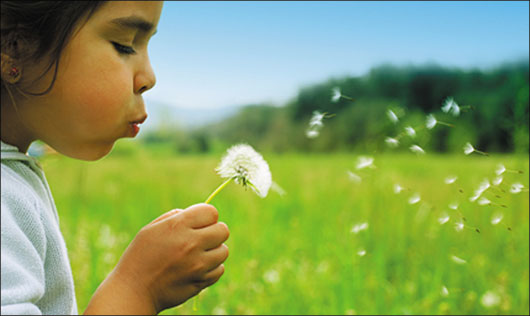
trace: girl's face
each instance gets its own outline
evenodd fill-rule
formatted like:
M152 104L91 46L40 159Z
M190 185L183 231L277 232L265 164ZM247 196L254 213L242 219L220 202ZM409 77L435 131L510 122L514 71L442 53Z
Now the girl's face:
M26 128L25 133L34 139L40 139L61 153L71 157L86 160L96 160L109 153L117 139L124 137L134 137L138 131L138 125L147 118L142 93L152 88L155 83L155 76L151 67L147 50L148 41L156 30L162 8L162 2L110 1L101 6L91 17L74 32L61 57L56 80L52 90L43 96L17 99L17 108L23 124ZM34 92L43 91L49 84L54 71L50 71L43 79L30 86L28 90ZM40 68L38 64L33 67L34 77L38 76ZM22 74L31 77L32 67Z

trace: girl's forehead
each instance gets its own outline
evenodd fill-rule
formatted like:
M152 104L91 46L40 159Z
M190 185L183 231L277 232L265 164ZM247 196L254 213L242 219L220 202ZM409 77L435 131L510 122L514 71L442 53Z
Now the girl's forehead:
M117 26L137 28L142 31L153 31L159 20L163 4L161 1L108 1L98 9L90 19L92 23L105 24Z

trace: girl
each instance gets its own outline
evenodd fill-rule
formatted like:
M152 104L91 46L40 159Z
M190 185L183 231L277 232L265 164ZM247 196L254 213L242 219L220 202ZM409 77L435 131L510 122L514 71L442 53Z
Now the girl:
M42 140L61 154L83 160L97 160L109 153L118 138L136 136L140 125L147 117L141 94L155 86L155 78L147 53L148 40L155 33L162 8L161 2L39 1L35 2L1 1L1 305L1 314L77 314L72 275L63 238L59 230L57 211L44 175L37 161L25 153L33 140ZM198 204L183 210L175 209L164 214L141 229L129 246L114 269L97 289L84 313L91 314L153 314L182 303L217 281L224 272L223 263L229 254L225 242L229 234L227 226L218 221L218 212L212 205Z

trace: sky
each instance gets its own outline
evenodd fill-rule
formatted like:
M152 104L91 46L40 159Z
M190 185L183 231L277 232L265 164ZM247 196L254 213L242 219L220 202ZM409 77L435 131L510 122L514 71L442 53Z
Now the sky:
M529 1L523 1L380 1L165 1L157 32L150 42L149 55L157 77L157 86L144 94L147 103L153 101L180 108L199 109L214 109L267 102L280 106L295 96L300 88L334 78L363 75L375 66L385 63L397 65L420 65L433 62L443 66L486 69L498 66L504 62L529 58Z

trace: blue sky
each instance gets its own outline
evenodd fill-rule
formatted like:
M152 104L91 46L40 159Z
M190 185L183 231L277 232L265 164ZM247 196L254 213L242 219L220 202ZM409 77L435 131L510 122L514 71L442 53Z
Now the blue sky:
M149 53L157 78L157 85L145 94L146 102L155 101L181 108L209 109L254 103L269 102L280 105L295 96L300 87L347 75L362 75L374 66L384 63L421 65L432 61L444 66L468 68L474 67L492 68L506 61L529 57L529 1L473 1L469 2L453 1L416 2L376 1L166 1L156 35L151 40Z

